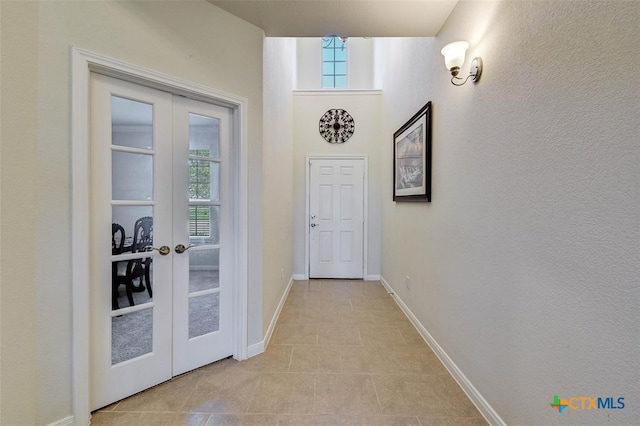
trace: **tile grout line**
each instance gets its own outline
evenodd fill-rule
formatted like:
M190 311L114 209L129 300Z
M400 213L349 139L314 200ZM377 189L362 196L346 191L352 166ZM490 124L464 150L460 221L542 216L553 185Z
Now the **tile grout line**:
M182 404L180 406L181 411L193 395L194 394L204 375L204 372L199 372L198 377L195 384L192 388L190 393L189 394L184 400Z
M376 399L378 403L379 411L380 415L383 415L381 401L380 403L380 398L378 393L375 381L373 377L373 374L369 373L371 374L368 374L372 382L375 394L376 394Z
M291 372L291 367L293 360L293 355L295 348L295 346L291 346L290 350L291 349L289 357L289 362L287 368L287 372Z
M318 374L316 372L314 375L314 387L313 402L312 415L316 416L317 414L316 410L317 391L317 378Z
M263 373L257 372L258 378L251 393L251 395L248 399L248 402L245 410L242 411L243 414L250 414L249 411L251 404L254 400L255 399L255 395L263 377Z
M210 421L212 420L212 414L214 413L208 413L208 416L205 423L204 422L204 426L208 426Z

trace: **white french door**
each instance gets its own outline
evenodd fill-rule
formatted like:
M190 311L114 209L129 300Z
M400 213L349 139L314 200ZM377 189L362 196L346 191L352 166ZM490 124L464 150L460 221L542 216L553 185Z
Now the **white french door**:
M231 213L229 172L230 156L229 150L230 112L225 108L176 96L174 100L173 189L174 199L173 222L173 241L186 247L184 253L178 246L174 247L173 262L173 312L174 316L173 333L173 375L178 375L232 354L232 335L231 270L232 259L230 247L233 237L230 226L220 226L232 223Z
M310 278L363 278L364 272L364 160L347 158L335 159L315 159L310 159L309 190L309 258L309 270Z
M228 109L97 74L91 72L90 161L91 192L90 281L91 324L90 359L91 382L90 399L91 409L96 409L167 380L172 377L232 354L232 251L234 242L231 230L231 184L229 176L231 115Z

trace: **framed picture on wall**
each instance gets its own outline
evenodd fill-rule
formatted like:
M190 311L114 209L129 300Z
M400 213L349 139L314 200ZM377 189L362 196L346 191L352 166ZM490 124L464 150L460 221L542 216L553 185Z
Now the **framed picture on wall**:
M412 201L431 202L431 117L432 103L429 102L398 130L393 135L394 148L393 169L393 201Z

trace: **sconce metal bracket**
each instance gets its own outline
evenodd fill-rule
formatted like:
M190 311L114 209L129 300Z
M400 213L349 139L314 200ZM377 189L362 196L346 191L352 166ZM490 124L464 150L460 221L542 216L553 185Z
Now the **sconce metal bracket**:
M483 63L481 58L479 57L475 57L472 61L470 67L470 77L471 81L476 82L478 81L482 73Z

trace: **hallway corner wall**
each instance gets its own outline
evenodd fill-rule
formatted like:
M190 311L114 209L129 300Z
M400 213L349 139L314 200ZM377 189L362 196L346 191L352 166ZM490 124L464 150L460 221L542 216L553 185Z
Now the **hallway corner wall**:
M281 299L293 274L293 205L292 201L293 185L293 124L294 116L292 91L295 87L296 40L292 38L274 38L266 37L264 43L264 69L263 168L263 262L263 317L262 328L265 335L275 314Z

